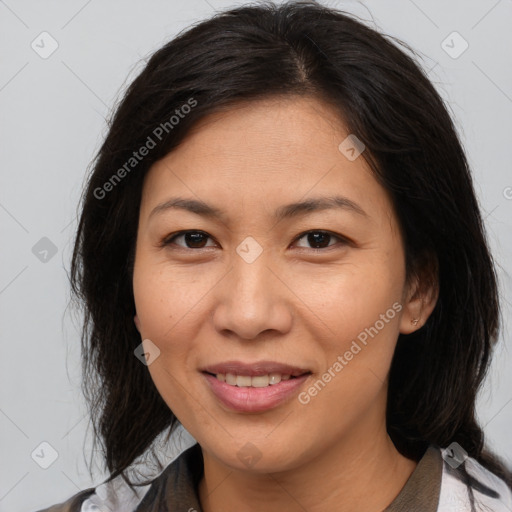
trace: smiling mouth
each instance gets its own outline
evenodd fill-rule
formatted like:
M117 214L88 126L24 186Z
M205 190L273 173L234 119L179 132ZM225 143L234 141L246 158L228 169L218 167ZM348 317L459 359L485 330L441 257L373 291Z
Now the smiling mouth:
M306 372L298 376L284 373L272 372L268 374L260 375L256 376L242 375L231 373L218 373L216 374L206 371L203 373L213 376L219 381L232 386L241 387L247 387L262 388L276 385L283 381L295 379L300 376L309 374L312 372Z

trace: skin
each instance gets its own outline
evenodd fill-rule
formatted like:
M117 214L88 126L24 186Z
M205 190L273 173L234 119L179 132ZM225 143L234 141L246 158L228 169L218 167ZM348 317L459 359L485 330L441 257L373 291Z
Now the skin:
M204 512L259 511L381 511L398 495L418 463L399 454L387 433L385 419L387 378L398 335L420 329L436 305L437 294L416 279L406 282L403 239L390 197L373 176L362 155L350 162L337 147L349 134L339 118L329 105L308 96L253 101L204 118L178 147L151 167L144 182L138 229L133 284L137 315L134 320L143 340L150 339L161 353L147 368L164 401L201 446L205 462L198 493ZM258 413L232 412L213 395L198 368L232 359L243 361L272 360L309 368L312 373L300 391L307 390L349 347L359 334L378 320L396 302L403 307L333 379L305 406L295 396L273 409ZM282 205L313 197L332 195L334 191L357 203L367 216L345 209L323 210L276 222L272 215ZM175 196L197 199L223 210L226 216L219 221L174 208L149 216L155 206ZM235 250L248 235L262 247L262 253L250 264ZM179 230L205 231L206 235L195 245L182 236L162 248L158 243ZM249 442L262 457L250 467L236 455ZM334 235L320 241L299 235L310 230L327 230Z

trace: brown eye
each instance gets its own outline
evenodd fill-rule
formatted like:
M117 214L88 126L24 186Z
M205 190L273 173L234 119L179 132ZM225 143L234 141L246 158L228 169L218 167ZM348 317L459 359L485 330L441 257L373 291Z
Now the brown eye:
M184 239L185 247L181 244L174 244L184 248L195 249L201 249L206 247L205 243L210 236L205 233L201 231L194 231L190 230L177 233L167 238L162 242L162 246L172 245L177 240L182 238Z
M296 241L305 238L307 243L311 245L311 247L307 247L305 248L318 249L322 249L330 247L336 243L332 244L330 242L334 240L345 242L345 240L341 237L332 233L325 231L315 230L317 231L311 231L304 233L297 238Z

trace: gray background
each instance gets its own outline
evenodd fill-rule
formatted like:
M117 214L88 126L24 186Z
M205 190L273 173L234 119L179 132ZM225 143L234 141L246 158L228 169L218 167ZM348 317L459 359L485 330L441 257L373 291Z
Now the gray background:
M0 200L1 251L0 256L0 317L2 352L0 363L0 511L29 511L56 503L93 484L98 484L106 476L98 469L91 480L86 468L92 438L80 389L79 333L80 319L69 314L67 273L76 221L76 208L87 167L105 132L105 117L122 89L144 65L142 60L182 29L218 10L244 3L217 0L127 1L115 0L32 1L0 0L0 30L2 61L0 72L1 143ZM512 269L512 130L510 121L512 114L512 0L445 1L404 0L364 2L327 1L322 3L355 13L388 34L399 37L421 52L431 80L449 103L468 154L498 270L503 296L504 331L486 386L479 399L478 412L491 446L512 465L512 438L509 434L512 417L511 327ZM58 44L56 52L44 59L31 47L32 41L40 53L51 49L52 39L39 35L46 30ZM36 464L50 461L51 451L40 442L50 443L58 457L47 470ZM193 441L186 437L184 445L170 448L169 458ZM469 47L459 55L466 40Z

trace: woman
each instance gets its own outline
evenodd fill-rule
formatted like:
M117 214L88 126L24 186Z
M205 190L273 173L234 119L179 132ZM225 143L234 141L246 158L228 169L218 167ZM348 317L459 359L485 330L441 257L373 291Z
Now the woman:
M512 510L512 476L502 462L485 447L482 429L475 417L475 397L486 373L498 334L499 307L495 274L466 158L445 105L418 65L391 41L344 13L309 2L241 7L218 15L186 31L155 53L119 104L87 185L72 263L72 289L85 306L83 342L86 393L110 478L102 485L81 492L46 511L260 511L385 511ZM153 450L156 436L173 433L180 423L198 442L143 485L132 485L127 475L133 461Z

